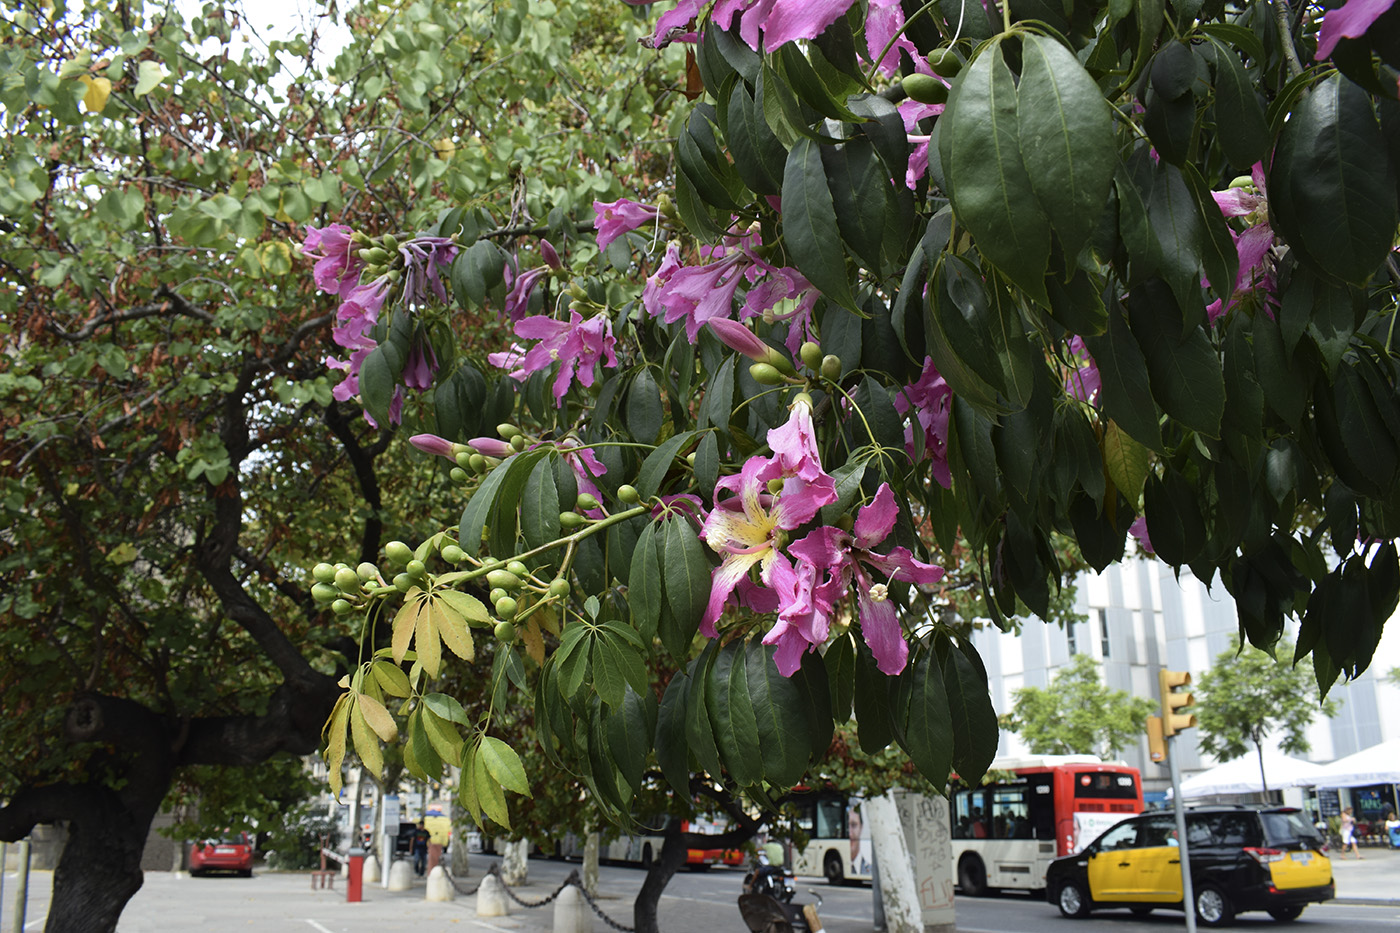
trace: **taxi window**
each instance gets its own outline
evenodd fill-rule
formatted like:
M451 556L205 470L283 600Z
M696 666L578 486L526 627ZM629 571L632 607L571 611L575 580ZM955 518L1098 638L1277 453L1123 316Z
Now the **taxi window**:
M1150 817L1139 824L1138 845L1142 847L1156 847L1174 845L1176 837L1176 828L1174 816L1162 814Z
M1258 845L1257 820L1253 814L1226 814L1221 816L1215 826L1214 843L1223 846L1245 846Z
M1133 848L1139 845L1138 839L1140 823L1136 821L1127 821L1116 826L1106 832L1100 839L1099 846L1100 850L1109 850Z
M1209 818L1187 814L1187 838L1189 847L1201 847L1212 845L1214 841L1214 835Z

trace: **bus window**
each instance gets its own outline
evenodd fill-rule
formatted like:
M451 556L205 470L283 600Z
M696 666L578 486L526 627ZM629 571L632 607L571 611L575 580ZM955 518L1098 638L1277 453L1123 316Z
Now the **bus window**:
M1053 791L1051 775L1039 774L1030 776L1029 784L1030 792L1029 798L1030 818L1032 829L1032 838L1046 840L1055 840L1055 821Z
M954 804L955 810L953 832L953 838L980 839L989 837L989 823L984 811L985 792L981 788L973 790L960 790L954 796Z
M817 799L815 810L815 828L811 835L815 838L847 838L848 831L845 801L840 798L828 797Z
M1031 839L1031 826L1029 817L1028 788L1024 785L999 785L992 788L992 829L991 838L1002 839Z

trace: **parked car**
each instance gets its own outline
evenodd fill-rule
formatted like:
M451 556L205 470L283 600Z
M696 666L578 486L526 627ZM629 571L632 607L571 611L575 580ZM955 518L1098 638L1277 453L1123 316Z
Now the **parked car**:
M247 832L226 832L220 836L199 841L192 845L189 858L190 875L201 876L216 871L234 872L243 877L252 877L253 847Z
M1333 899L1336 889L1323 838L1297 808L1210 807L1191 809L1186 815L1187 844L1196 914L1202 926L1229 925L1238 912L1263 910L1279 921L1294 921L1308 904ZM1174 813L1157 811L1130 818L1109 829L1078 853L1053 860L1046 874L1046 896L1066 917L1081 918L1098 909L1126 908L1141 916L1157 908L1183 910L1183 889Z

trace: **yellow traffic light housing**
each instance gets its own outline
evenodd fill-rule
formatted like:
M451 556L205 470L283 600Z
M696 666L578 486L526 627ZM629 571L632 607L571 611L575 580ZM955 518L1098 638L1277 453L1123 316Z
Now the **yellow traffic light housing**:
M1161 670L1159 674L1159 683L1162 709L1161 726L1163 737L1170 737L1185 729L1196 726L1196 717L1190 713L1181 710L1193 704L1193 695L1188 692L1177 692L1176 688L1189 685L1191 681L1190 672Z
M1155 716L1149 716L1146 723L1146 730L1150 757L1153 762L1162 763L1166 758L1166 750L1161 717Z

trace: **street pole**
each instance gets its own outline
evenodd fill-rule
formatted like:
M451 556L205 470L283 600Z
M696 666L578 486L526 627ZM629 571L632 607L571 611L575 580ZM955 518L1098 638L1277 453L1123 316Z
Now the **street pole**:
M1175 751L1176 736L1172 735L1166 738L1166 746L1173 792L1173 804L1178 842L1185 920L1188 933L1197 933L1193 886L1190 869L1185 813L1182 800L1179 765Z
M30 863L31 854L30 841L27 837L19 841L17 853L18 858L16 884L13 896L12 925L13 933L24 933L26 918Z

